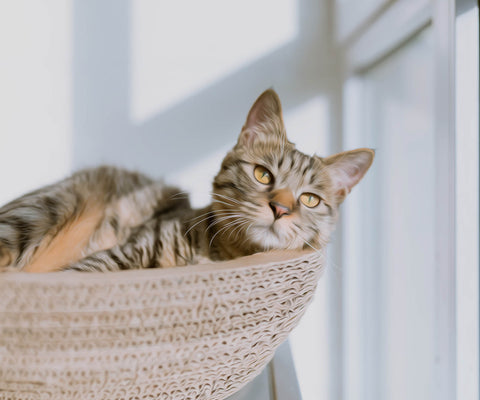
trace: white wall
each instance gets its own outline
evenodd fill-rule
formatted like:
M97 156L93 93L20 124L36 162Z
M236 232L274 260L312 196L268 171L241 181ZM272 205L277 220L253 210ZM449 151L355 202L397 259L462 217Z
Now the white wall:
M280 94L286 110L296 108L327 91L329 82L321 78L322 72L329 68L328 59L321 59L325 49L324 38L325 24L320 23L324 9L312 0L289 0L257 2L253 0L232 2L226 7L221 1L209 0L201 3L181 1L174 6L168 3L143 0L131 1L76 1L74 9L74 150L75 167L105 162L116 163L140 169L157 176L175 172L199 162L217 151L233 144L254 99L265 89L273 86Z
M311 0L244 0L225 3L219 0L161 2L150 0L18 0L0 3L0 182L0 203L66 175L73 169L104 163L110 163L138 169L154 176L163 176L193 192L194 205L207 203L211 180L225 151L233 145L253 101L265 88L274 87L282 98L289 137L306 151L325 153L330 129L331 93L336 81L336 64L328 43L331 29L326 2ZM326 392L328 359L320 354L312 360L310 343L317 340L316 349L325 353L328 345L324 321L326 298L322 290L301 328L293 334L292 345L305 400L321 398Z
M344 262L344 370L346 399L435 399L435 340L439 333L435 328L435 321L440 308L435 299L438 268L435 258L436 220L435 214L436 196L436 138L434 104L435 96L434 42L433 29L428 27L383 59L348 81L345 94L345 144L349 146L363 145L376 149L374 164L362 183L351 195L350 201L345 208L343 230Z
M72 45L72 29L71 1L67 0L32 1L24 0L0 3L0 205L27 191L64 176L70 169L73 154L71 145L72 137L72 76L71 69Z

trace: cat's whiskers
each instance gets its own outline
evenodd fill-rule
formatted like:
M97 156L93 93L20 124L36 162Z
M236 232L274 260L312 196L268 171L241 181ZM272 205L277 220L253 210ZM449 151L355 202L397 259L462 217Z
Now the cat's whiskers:
M239 214L234 214L232 215L226 216L219 218L215 219L211 224L207 226L206 231L207 232L210 228L223 221L233 218L238 218L242 216Z
M228 222L223 226L227 226L228 227L232 225L233 224L237 223L242 220L243 217L240 215L234 216L235 219L232 221ZM221 222L225 220L227 220L227 218L225 218L221 221L218 222Z
M218 234L228 228L228 225L227 225L223 227L216 232L211 239L209 243L209 247L211 247L211 246L213 242L213 241Z
M205 213L204 213L193 218L187 220L187 222L192 222L196 220L204 217L209 216L215 213L215 211L209 211Z
M216 199L212 199L212 203L217 203L225 205L230 207L235 206L235 204L229 203L227 203L223 201Z
M183 192L178 192L169 197L169 199L176 199L189 198L189 192L187 191L181 191Z
M240 205L242 205L243 204L239 201L233 198L232 197L217 193L213 192L209 193L213 196L218 196L226 200L228 200Z
M320 249L315 248L314 246L310 244L310 242L302 238L302 239L305 243L306 244L310 247L317 252L320 252Z
M315 247L299 233L298 229L296 232L296 233L304 242L306 244L310 247L317 252L319 252L322 250L315 248L317 247Z
M241 228L250 222L251 221L245 218L241 218L243 219L240 222L240 223L233 227L228 237L228 239L229 241L231 237L234 232L236 231L236 234L234 240L237 240L239 233L240 235L241 229Z
M197 222L193 225L185 232L184 236L186 236L190 231L203 222L206 221L212 217L213 216L209 215L208 216L204 218ZM215 211L213 211L214 214L212 215L215 215ZM232 214L230 215L233 215L233 211ZM214 223L216 220L215 218ZM205 213L208 214L210 213ZM226 213L225 215L227 215Z
M235 210L214 210L205 213L193 218L188 220L188 222L192 222L200 218L207 216L209 217L213 215L221 215L229 213L235 212Z
M248 238L249 238L248 235L250 229L254 224L256 222L251 222L249 226L247 227L244 241L241 243L242 245L247 242Z
M212 244L215 237L220 233L225 231L229 228L238 224L242 224L246 221L238 220L238 219L234 221L228 223L216 232L211 239L209 245L210 248Z
M236 246L240 248L241 247L246 243L248 239L248 235L246 234L245 233L243 240ZM245 231L246 232L247 232L249 228L253 223L253 222L251 223L250 224Z
M204 215L200 216L200 218L203 217L203 218L198 221L191 227L189 228L191 229L198 225L199 224L217 215L218 214L210 214L206 216ZM195 218L189 221L190 222L196 221L194 220L199 218ZM220 214L220 216L227 215L231 215L229 214Z

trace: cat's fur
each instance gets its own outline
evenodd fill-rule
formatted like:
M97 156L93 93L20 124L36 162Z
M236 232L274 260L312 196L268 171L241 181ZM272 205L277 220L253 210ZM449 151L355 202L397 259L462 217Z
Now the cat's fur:
M225 260L271 249L300 249L308 247L319 249L327 243L337 217L339 205L354 185L361 179L372 163L374 154L371 149L359 149L324 158L306 155L300 152L287 140L279 97L273 90L267 90L256 101L249 113L236 145L226 156L213 183L212 204L202 210L193 210L184 195L178 190L140 174L111 167L102 167L78 172L63 181L28 194L0 208L0 266L31 272L59 270L102 271L173 266L199 263L208 260ZM312 209L299 202L302 193L313 193L321 198L320 203ZM269 184L260 183L254 176L255 166L262 166L269 171L272 179Z

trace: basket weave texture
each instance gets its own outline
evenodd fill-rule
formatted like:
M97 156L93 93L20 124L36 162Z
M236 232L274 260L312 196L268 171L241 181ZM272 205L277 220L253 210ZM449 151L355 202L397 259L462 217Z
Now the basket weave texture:
M256 376L273 356L275 350L299 321L312 297L323 267L324 256L320 253L272 252L246 257L232 261L162 270L134 270L111 273L61 273L41 274L7 273L0 275L0 399L156 399L224 399Z

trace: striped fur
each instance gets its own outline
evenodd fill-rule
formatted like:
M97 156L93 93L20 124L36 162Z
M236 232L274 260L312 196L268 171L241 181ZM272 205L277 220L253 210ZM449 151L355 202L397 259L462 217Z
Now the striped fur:
M193 210L181 191L137 173L111 167L102 167L81 171L58 183L28 194L0 208L0 268L10 268L33 272L43 272L56 270L107 271L141 268L165 268L174 266L200 263L209 260L225 260L271 249L299 249L307 247L318 249L328 242L338 214L338 207L352 187L361 179L373 161L373 150L360 149L324 158L306 155L300 152L287 140L279 98L273 90L268 90L259 97L250 111L235 147L227 154L213 183L212 204L202 210ZM315 208L306 207L299 200L302 193L313 193L322 199ZM266 167L273 179L265 185L256 180L254 172L256 166ZM275 211L275 206L284 210L280 217Z

